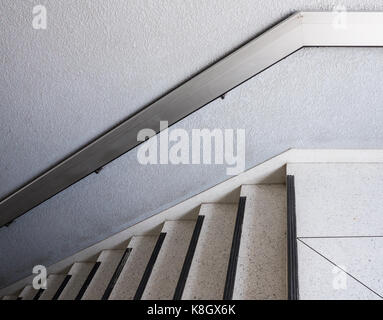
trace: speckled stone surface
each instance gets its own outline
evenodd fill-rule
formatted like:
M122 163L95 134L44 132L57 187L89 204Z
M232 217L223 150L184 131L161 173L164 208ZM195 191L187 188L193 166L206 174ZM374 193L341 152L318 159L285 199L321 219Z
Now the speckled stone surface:
M76 297L94 265L94 263L75 263L70 270L68 274L72 275L72 276L61 294L58 299L61 300L74 300Z
M331 239L325 238L321 239L300 239L306 244L360 281L365 285L383 297L383 238L329 238ZM300 257L301 264L307 263L305 262L304 257Z
M169 300L173 299L174 294L184 262L185 258L190 242L196 221L167 221L164 225L162 232L167 233L163 243L150 277L142 297L143 300Z
M298 253L300 293L302 299L367 299L371 297L378 298L383 292L382 278L383 248L381 238L365 238L376 236L383 236L383 164L312 163L314 164L288 164L286 173L295 176L297 230L297 236L311 248L309 252L300 244ZM347 281L347 290L334 290L332 283L334 276L331 272L334 268L325 267L327 262L317 263L317 259L327 259L350 274L347 279L354 277L359 280L362 284L354 280Z
M299 270L299 284L300 300L379 300L381 298L367 288L315 252L298 240Z
M197 245L182 298L186 300L216 299L221 300L223 296L228 264L232 242L237 211L238 204L202 204L199 214L205 216Z
M7 301L12 300L17 300L17 296L5 296L0 300L9 300Z
M47 279L47 289L45 290L44 291L40 297L39 300L51 300L54 296L65 278L65 275L49 275Z
M129 244L129 248L132 248L130 255L109 298L109 300L132 300L135 294L149 260L158 238L158 236L140 236L138 237L133 237Z
M269 299L287 299L286 266L286 220L286 189L285 185L279 184L274 185L248 185L242 186L241 192L241 196L246 198L246 203L238 261L235 284L234 288L233 299L244 299L248 300Z
M364 236L383 235L383 164L321 164L289 164L286 172L295 176L297 226L297 237L330 236Z
M31 285L27 285L22 291L19 296L20 298L21 296L22 300L33 300L37 293L37 289L36 291Z
M100 253L98 260L101 263L90 284L89 285L82 298L82 300L100 300L102 297L116 269L125 251L126 250L106 250Z

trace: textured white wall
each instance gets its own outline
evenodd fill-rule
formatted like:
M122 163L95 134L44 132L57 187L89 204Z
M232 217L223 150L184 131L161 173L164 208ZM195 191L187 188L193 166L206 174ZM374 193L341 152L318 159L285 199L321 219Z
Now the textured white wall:
M293 12L300 10L330 10L339 1L264 1L182 0L144 1L102 0L28 1L0 0L0 41L0 197L5 195L144 106L179 83ZM247 135L247 167L251 167L291 147L330 148L383 148L382 108L383 48L314 48L302 50L231 92L224 100L217 100L175 125L184 128L245 128ZM49 265L203 190L227 178L224 166L140 166L134 150L109 164L99 175L91 175L20 218L9 228L0 229L0 287L30 273L34 264ZM32 30L32 6L39 3L46 4L48 11L48 30ZM383 10L382 1L342 1L351 10Z

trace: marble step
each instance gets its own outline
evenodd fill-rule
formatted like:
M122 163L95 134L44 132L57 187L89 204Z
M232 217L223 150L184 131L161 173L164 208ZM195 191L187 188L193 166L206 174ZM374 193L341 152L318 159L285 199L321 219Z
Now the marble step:
M111 280L114 273L122 258L124 254L125 250L103 250L96 261L99 262L99 266L92 279L81 300L100 300L103 296L107 287Z
M41 295L39 299L40 300L52 300L52 299L56 293L60 286L63 282L66 276L64 275L49 275L47 279L47 287Z
M182 297L185 300L199 300L203 299L220 300L223 298L225 284L227 273L229 259L233 237L235 223L238 205L236 204L202 204L200 210L200 214L204 219L188 276L186 282Z
M132 300L134 297L152 253L158 239L158 235L153 236L141 236L133 237L130 242L128 248L131 249L129 256L121 272L109 297L109 300Z
M184 221L166 221L161 232L166 234L164 241L162 244L161 249L155 263L150 277L145 289L142 299L151 300L170 300L173 298L178 281L195 225L196 221Z
M64 289L58 298L58 300L74 300L78 294L82 286L86 280L94 265L94 262L80 262L73 265L68 273L71 277Z
M286 223L286 187L282 184L272 184L268 185L244 185L241 189L241 196L246 198L242 231L239 250L233 295L233 299L246 300L283 299L287 299L287 284L286 273L287 275L286 246L287 242L286 235L287 230Z

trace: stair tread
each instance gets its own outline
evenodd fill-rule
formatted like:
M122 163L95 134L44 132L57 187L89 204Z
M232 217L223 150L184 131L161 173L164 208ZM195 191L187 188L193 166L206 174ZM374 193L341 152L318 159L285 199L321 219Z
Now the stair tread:
M287 299L286 264L286 234L287 230L286 221L286 189L285 185L279 184L269 185L246 185L241 187L241 196L246 197L246 201L240 246L237 265L236 276L233 295L233 299L257 300L266 299Z
M54 296L65 278L65 275L49 275L47 279L47 290L46 288L40 297L39 300L51 300Z
M12 300L17 300L17 296L5 296L0 300L9 300L7 301Z
M82 262L80 263L75 263L67 274L72 276L71 277L58 299L61 300L74 300L79 292L82 286L86 280L95 263L89 262Z
M169 221L165 222L162 232L167 234L165 238L145 290L142 299L161 300L172 300L182 268L192 235L196 221L181 221Z
M126 250L105 250L101 252L97 261L101 263L90 284L89 285L82 298L82 300L100 300L102 297L122 257L125 251Z
M19 296L20 298L21 296L22 300L33 300L36 295L38 291L39 290L35 290L31 285L27 285L21 292Z
M199 214L205 216L189 273L183 294L182 299L189 300L195 300L206 299L219 300L223 298L224 289L234 229L238 205L236 204L202 204Z
M287 174L295 176L297 237L306 237L350 236L383 235L383 216L378 208L383 208L383 199L381 190L383 190L383 164L343 163L317 163L311 164L301 163L294 163L287 166Z
M132 249L129 257L117 281L113 290L110 295L109 300L132 300L135 294L153 250L158 239L158 235L156 236L141 236L133 237L130 242L128 247Z

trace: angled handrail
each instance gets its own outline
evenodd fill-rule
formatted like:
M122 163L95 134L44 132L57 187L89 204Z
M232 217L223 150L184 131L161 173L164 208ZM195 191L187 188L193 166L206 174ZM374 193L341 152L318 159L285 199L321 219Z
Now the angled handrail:
M141 143L137 140L137 135L140 130L146 128L153 129L157 134L160 130L160 120L167 120L170 126L253 77L274 64L300 49L307 46L383 46L383 12L299 12L288 18L175 89L143 110L128 119L24 186L0 201L0 227L6 225L18 217L132 149ZM345 25L339 25L338 14L342 19Z

